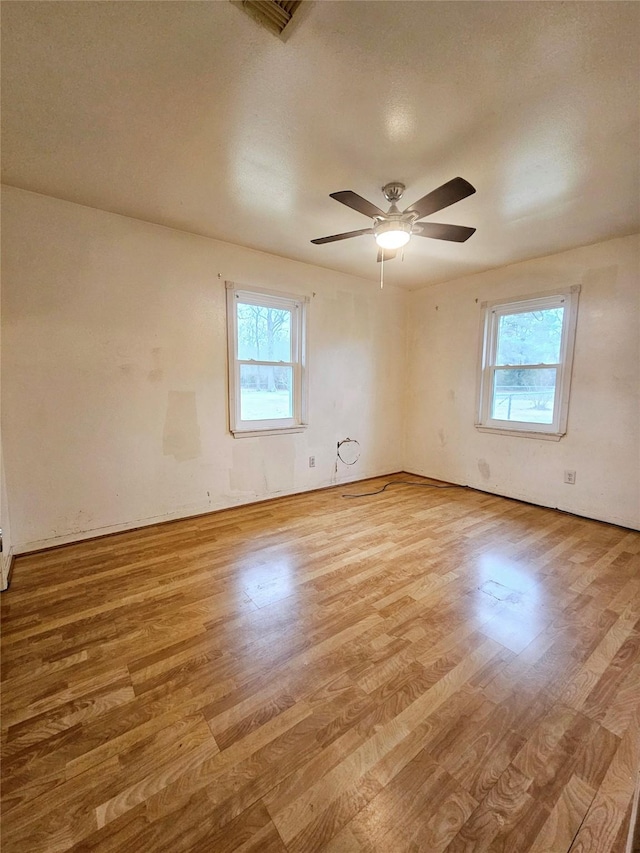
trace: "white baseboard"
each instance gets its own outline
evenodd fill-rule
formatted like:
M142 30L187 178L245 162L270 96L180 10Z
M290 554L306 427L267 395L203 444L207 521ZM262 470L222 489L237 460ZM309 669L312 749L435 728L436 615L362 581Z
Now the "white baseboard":
M350 483L400 473L396 470L392 472L386 471L360 474L349 476L342 475L337 478L331 477L310 488L275 492L263 495L255 495L227 496L218 503L208 503L204 505L193 505L181 508L173 512L146 518L137 519L127 522L99 527L16 544L13 551L16 557L39 551L122 532L134 530L167 522L200 516L248 505L344 485Z
M406 472L414 475L450 483L484 493L519 501L524 503L560 511L579 517L614 525L635 531L640 529L640 523L632 519L620 517L614 514L606 515L596 512L584 511L578 508L567 506L558 501L550 502L541 499L537 496L533 496L516 491L497 491L493 489L488 489L485 484L472 481L460 482L437 475L415 470Z

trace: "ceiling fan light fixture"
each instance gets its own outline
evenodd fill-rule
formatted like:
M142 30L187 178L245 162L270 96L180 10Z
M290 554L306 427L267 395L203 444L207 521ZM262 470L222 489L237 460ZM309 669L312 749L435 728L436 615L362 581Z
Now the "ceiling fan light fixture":
M374 230L376 242L379 247L385 249L398 249L404 246L409 242L411 234L412 222L392 221L378 223Z

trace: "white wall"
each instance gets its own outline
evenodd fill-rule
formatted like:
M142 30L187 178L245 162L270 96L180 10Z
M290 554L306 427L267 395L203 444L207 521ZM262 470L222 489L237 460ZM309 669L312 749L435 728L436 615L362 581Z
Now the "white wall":
M353 468L338 467L341 481L401 470L402 450L406 292L322 269L12 188L3 188L3 444L15 552L170 518L179 517L272 496L325 486L333 482L337 441L348 436L360 440L363 455ZM308 318L310 379L310 426L304 434L234 439L227 429L225 280L311 295ZM316 456L316 469L308 469L308 456ZM192 452L175 452L181 443Z
M411 293L408 305L408 369L406 470L635 528L640 527L640 238L630 236L498 269ZM481 433L474 428L476 379L481 302L541 292L576 284L582 285L578 317L568 432L559 442ZM575 486L562 482L565 468L577 470Z
M352 469L339 465L339 481L407 470L633 527L640 527L639 282L639 240L629 237L515 265L411 293L279 258L7 187L3 195L2 450L7 489L2 504L11 503L11 538L15 552L330 484L334 480L335 442L349 435L362 443L362 457ZM480 302L576 284L582 284L568 434L559 442L483 434L473 429ZM227 432L225 280L311 295L309 318L311 426L304 434L235 440ZM565 467L578 471L574 487L562 483ZM175 452L183 439L192 454ZM308 469L308 455L315 455L317 468Z

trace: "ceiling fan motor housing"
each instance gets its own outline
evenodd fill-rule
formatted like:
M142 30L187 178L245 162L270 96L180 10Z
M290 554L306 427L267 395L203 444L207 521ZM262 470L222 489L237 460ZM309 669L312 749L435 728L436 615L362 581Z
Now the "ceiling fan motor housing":
M382 187L382 191L385 197L390 203L394 203L400 200L405 190L405 184L395 181L386 184Z

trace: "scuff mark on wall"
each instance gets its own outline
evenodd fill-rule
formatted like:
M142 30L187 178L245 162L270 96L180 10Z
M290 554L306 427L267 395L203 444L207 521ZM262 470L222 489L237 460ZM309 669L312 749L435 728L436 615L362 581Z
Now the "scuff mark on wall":
M441 448L442 447L444 447L447 443L446 433L445 432L443 428L439 428L441 429L438 429L438 435Z
M201 456L200 430L198 422L195 392L187 392L169 391L163 436L163 455L173 455L177 461L184 461Z
M485 459L479 459L477 466L480 474L484 480L488 480L490 477L490 473L491 473L489 464L487 463Z
M259 438L244 438L236 442L233 447L233 464L229 473L231 493L251 494L256 496L291 491L295 488L295 444L291 440L293 436L272 436Z
M266 458L262 451L261 438L244 438L233 445L233 463L229 473L230 477L230 487L233 493L249 494L257 497L266 494L272 487L269 481ZM270 452L273 453L275 445L270 445ZM271 437L272 442L275 437Z

